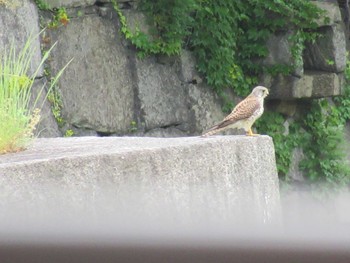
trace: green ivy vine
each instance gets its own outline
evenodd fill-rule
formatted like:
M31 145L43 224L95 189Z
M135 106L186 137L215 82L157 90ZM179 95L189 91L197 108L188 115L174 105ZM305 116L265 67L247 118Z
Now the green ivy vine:
M277 166L280 176L284 177L288 172L292 156L293 149L298 148L302 149L304 157L300 164L300 168L304 173L308 181L312 183L326 182L328 186L336 187L350 184L350 167L346 157L344 131L345 123L350 120L350 64L348 61L345 73L346 83L343 95L332 99L330 98L314 99L305 111L303 116L295 118L294 122L290 125L287 134L284 125L286 120L282 114L274 112L266 112L258 121L256 127L273 137L275 145Z
M111 0L113 6L119 17L121 25L121 31L124 35L126 39L130 40L133 45L138 49L138 57L143 58L146 56L154 54L177 55L180 53L185 37L190 34L188 26L192 24L194 20L189 14L194 8L195 4L195 0L153 1L141 1L140 7L141 11L147 15L149 25L151 25L149 33L142 32L138 27L132 32L128 27L126 19L118 5L117 0Z
M269 69L257 63L257 59L266 56L268 52L265 43L270 34L279 30L283 30L287 27L295 27L296 31L292 39L293 47L292 52L296 57L296 62L299 61L305 41L316 39L315 35L307 32L317 27L315 22L320 16L321 11L308 1L304 0L289 1L285 0L237 0L233 1L221 0L173 0L169 1L155 0L140 0L139 9L147 15L150 28L149 33L141 32L137 27L133 34L129 28L116 0L111 1L119 16L123 34L138 50L140 57L155 54L177 55L183 47L193 51L197 59L197 69L205 76L207 83L220 93L228 87L232 88L239 95L247 95L250 91L252 85L256 84L258 74ZM280 69L287 65L280 65Z
M292 157L293 149L299 146L301 141L298 131L300 126L296 122L291 124L288 128L288 131L286 131L285 122L286 124L286 118L280 113L272 111L266 111L263 115L256 123L256 127L258 131L262 131L269 136L273 137L275 148L277 169L279 174L281 178L287 179L286 175L288 173Z
M344 136L344 123L341 119L342 117L338 107L332 105L327 99L319 99L312 102L310 110L303 121L303 127L305 131L303 134L303 150L306 158L303 159L300 165L308 176L308 178L311 182L320 181L325 181L332 184L345 184L349 182L349 177L350 171L348 166L345 161L345 152L343 147L345 143Z

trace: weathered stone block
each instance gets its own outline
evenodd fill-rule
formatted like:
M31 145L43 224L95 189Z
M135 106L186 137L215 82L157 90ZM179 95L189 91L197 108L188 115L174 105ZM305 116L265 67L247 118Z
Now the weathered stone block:
M345 37L344 28L340 25L336 25L332 26L328 26L320 28L319 32L321 35L314 44L307 44L304 54L304 67L305 69L326 71L338 73L344 71L346 66L346 41Z
M184 50L182 50L180 55L181 67L180 77L181 81L190 84L201 84L203 81L198 72L196 68L196 61L193 55L190 51Z
M187 133L179 129L175 127L165 128L156 128L146 132L144 135L146 137L156 137L160 138L173 137L171 138L178 137L183 137L187 135Z
M178 66L176 65L177 61L173 61L173 64L161 64L156 62L156 58L152 57L141 60L137 58L136 63L138 94L140 102L140 108L143 114L146 130L150 130L154 128L176 126L189 121L189 111L187 103L187 93L178 76Z
M96 0L41 0L46 3L47 3L50 8L71 7L86 6L87 6L95 4Z
M304 154L302 149L300 148L295 148L292 153L291 163L290 166L287 176L293 180L299 182L304 181L304 178L303 173L300 169L299 166L300 162L304 159Z
M313 84L314 76L308 74L304 74L303 76L297 83L293 88L293 98L310 98L312 95L314 86Z
M269 87L270 91L269 99L293 99L293 90L295 86L300 79L301 78L294 76L290 75L284 76L286 75L279 74L276 76L272 76L268 74L265 74L261 76L259 83L264 86Z
M125 2L130 3L134 2L138 2L141 0L117 0L118 3L127 3ZM103 3L107 3L112 2L112 0L98 0Z
M205 85L188 85L189 96L191 108L194 114L194 121L196 133L200 134L215 124L219 122L224 119L225 115L222 110L220 102L217 96L211 88Z
M324 26L328 26L336 24L342 22L342 19L340 9L338 3L335 1L331 2L327 1L321 1L323 2L317 1L310 1L319 8L325 11L325 13L322 17L317 20L317 24L321 27Z
M292 47L292 43L290 42L290 38L294 32L290 31L284 31L271 35L267 41L266 46L268 50L268 56L262 60L262 64L266 66L275 66L279 64L283 65L292 66L296 64L291 51ZM294 70L293 74L300 77L303 73L303 65L300 65ZM302 55L300 53L300 58Z
M118 32L117 26L118 22L116 19L110 20L91 13L91 15L72 19L67 26L51 31L53 41L58 40L58 43L52 54L51 66L54 73L61 69L70 59L75 58L60 79L59 86L63 102L63 117L70 124L76 127L80 127L108 133L123 133L127 131L133 118L134 96L134 90L129 58L130 54L129 50L125 47L122 37Z
M288 100L300 98L316 98L334 96L341 95L343 84L344 86L344 77L342 73L339 74L321 71L311 71L309 70L304 72L303 76L300 78L290 75L285 76L281 74L273 77L269 75L265 75L260 78L260 83L270 88L270 92L269 99L284 99Z
M36 80L32 87L31 100L30 106L33 107L36 100L35 108L41 109L40 114L40 121L37 126L35 131L35 135L39 137L58 137L63 136L59 130L58 125L52 113L51 108L51 104L47 99L46 84L46 80Z
M127 23L128 26L132 33L136 33L136 30L138 30L142 32L147 34L149 31L149 27L147 23L145 14L142 13L142 12L131 9L126 9L124 10L123 11L123 15L125 15Z
M31 1L27 0L16 0L12 1L5 1L6 5L0 3L0 54L2 54L5 50L10 48L11 43L15 43L18 50L22 49L29 37L38 35L40 30L39 27L39 19L36 7ZM40 64L41 58L41 54L39 37L38 39L34 39L31 45L31 49L34 51L30 69L29 74L33 74ZM42 70L40 70L39 75L40 77L42 74Z
M334 96L340 95L343 81L343 75L341 74L330 73L315 71L306 71L302 78L298 82L295 86L293 90L293 98L314 98Z
M215 93L212 88L204 84L196 69L195 59L192 53L186 50L182 50L180 58L181 62L181 68L180 77L182 81L187 84L189 104L191 108L192 115L192 121L190 122L194 124L193 131L197 134L201 134L205 130L212 126L216 123L222 120L226 116L223 112L221 107L221 103L218 97Z
M297 105L298 105L296 101L288 100L282 100L275 104L275 111L281 113L286 116L290 117L294 116L297 111ZM289 130L289 125L288 128ZM286 127L287 129L287 126Z

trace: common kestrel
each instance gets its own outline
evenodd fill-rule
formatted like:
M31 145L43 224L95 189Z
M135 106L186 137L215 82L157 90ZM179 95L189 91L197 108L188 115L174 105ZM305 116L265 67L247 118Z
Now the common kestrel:
M252 90L251 94L238 104L236 106L230 114L222 121L203 133L202 137L206 137L225 130L230 128L243 129L245 130L248 136L259 135L257 134L253 134L251 128L254 122L263 114L264 108L264 98L270 94L267 88L262 86L257 86Z

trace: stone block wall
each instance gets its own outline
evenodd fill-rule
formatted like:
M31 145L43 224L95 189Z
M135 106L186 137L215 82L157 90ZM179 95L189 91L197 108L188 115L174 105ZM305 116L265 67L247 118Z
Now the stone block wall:
M307 45L302 55L302 63L295 70L292 74L286 76L281 74L275 76L267 75L261 76L261 83L271 88L271 94L270 98L275 99L290 100L304 98L316 98L321 97L336 96L341 94L344 81L344 77L343 73L346 66L346 37L345 28L340 9L337 3L333 1L322 2L320 1L313 1L315 5L324 10L328 20L320 19L318 22L319 28L317 30L320 36L315 43ZM294 61L292 57L290 38L293 32L287 30L284 32L280 32L275 35L271 36L267 43L269 54L262 63L266 65L274 65L278 64L293 65Z
M47 47L57 41L57 46L52 50L49 66L53 76L73 57L73 60L59 81L58 90L63 105L61 113L65 123L64 127L58 127L50 111L49 102L45 103L41 122L38 129L39 136L50 137L62 136L67 129L72 129L76 135L123 135L128 134L156 136L179 136L202 133L201 131L224 117L219 98L203 84L194 86L190 83L194 77L194 60L190 53L184 51L181 57L165 59L153 57L145 60L137 59L135 50L129 46L119 31L119 22L116 14L108 1L82 0L55 0L47 1L50 7L65 7L70 17L69 25L53 29L47 29L44 34L51 43L43 43L41 37L32 43L35 53L33 61L32 72L37 68L42 57L40 47ZM14 38L19 48L23 45L29 36L38 34L40 30L40 23L47 23L48 13L37 9L36 5L31 0L17 0L8 4L0 4L0 53ZM131 24L139 23L138 19L143 18L137 11L125 10ZM211 112L205 115L208 107ZM38 77L43 77L42 70ZM34 93L37 88L35 84Z
M39 136L52 137L63 135L67 129L73 130L75 135L126 135L171 137L198 134L224 117L219 98L203 83L193 85L192 80L197 77L194 59L190 53L184 50L181 56L168 58L160 57L152 57L142 60L138 59L135 51L123 37L119 31L120 27L118 17L109 1L73 0L55 0L46 2L52 7L65 7L70 19L68 25L53 29L47 29L44 34L46 41L38 40L35 45L45 48L49 48L53 43L58 42L51 54L49 65L52 75L56 74L73 58L71 63L60 79L57 91L62 101L61 115L64 121L64 126L59 128L52 123L53 117L46 113L39 128ZM20 38L23 42L29 34L27 28L35 28L35 32L39 32L39 23L48 24L49 11L37 10L36 6L30 0L19 0L22 8L3 8L3 33L0 37L0 41L8 41L9 37L5 32L12 32L15 27L13 13L20 17L23 12L26 18L18 21L22 26ZM130 24L146 26L143 15L131 7L134 6L134 1L120 1ZM41 54L38 48L36 57L40 60Z
M41 51L39 47L46 48L57 42L49 61L49 66L54 76L72 57L73 60L60 79L57 90L62 102L61 114L64 121L64 126L58 127L49 109L50 105L46 103L43 119L38 130L41 136L50 137L61 136L69 129L73 130L75 135L127 135L172 137L176 136L197 135L224 117L219 98L202 80L195 68L195 60L189 51L184 50L180 56L172 57L154 56L142 60L138 59L135 50L124 38L120 32L119 20L109 0L46 0L51 7L65 7L70 19L69 24L53 29L47 29L42 37L35 42L36 51L33 67L34 69L41 57ZM329 21L319 20L319 33L323 36L313 44L308 46L302 56L304 62L289 75L261 76L261 83L271 89L270 99L281 101L279 108L283 113L292 114L284 105L293 105L293 109L298 108L298 99L333 96L341 94L344 81L343 73L346 59L346 45L345 28L339 7L334 1L314 2L326 11ZM32 0L16 0L6 5L2 4L0 10L0 52L14 37L20 47L31 33L37 34L40 30L40 23L45 26L50 12L39 10ZM261 63L268 65L282 64L291 65L294 61L291 50L290 36L292 32L287 30L276 33L268 41L269 54ZM137 0L118 0L130 25L136 25L143 30L147 30L144 16L135 9Z
M11 1L4 1L0 2L0 55L7 49L11 43L15 42L19 48L22 48L25 44L27 40L30 35L36 35L40 32L39 23L39 17L38 12L36 6L33 2L24 0L15 0ZM40 45L39 41L34 41L31 46L34 51L31 68L29 74L32 74L38 67L40 63L41 59ZM40 72L38 76L42 76L42 72Z

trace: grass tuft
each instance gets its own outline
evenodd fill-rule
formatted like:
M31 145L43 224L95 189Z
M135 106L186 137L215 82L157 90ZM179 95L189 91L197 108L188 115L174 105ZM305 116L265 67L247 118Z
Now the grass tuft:
M37 105L40 98L45 88L45 84L41 87L36 97L31 100L32 87L37 76L55 44L44 55L38 67L33 74L29 75L32 58L36 51L33 47L33 42L40 35L30 36L22 49L18 50L16 43L13 41L0 57L0 154L22 151L27 147L34 137L34 133L36 126L40 120L40 111L43 105ZM55 85L58 79L71 61L70 61L57 75L50 83L50 87L48 87L48 92Z

